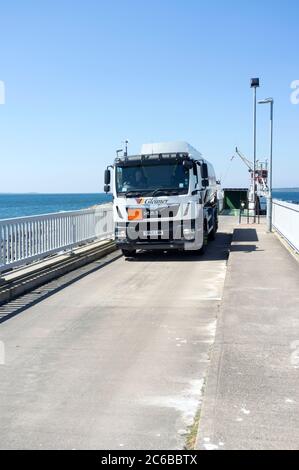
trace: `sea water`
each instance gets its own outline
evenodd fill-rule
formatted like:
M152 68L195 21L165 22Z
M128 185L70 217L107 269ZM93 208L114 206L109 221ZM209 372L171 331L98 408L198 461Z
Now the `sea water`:
M64 211L71 211L78 210L94 206L95 205L105 203L112 201L112 196L101 193L97 193L93 194L0 194L0 219L12 218L59 212Z
M0 194L0 220L2 219L45 214L63 211L72 211L87 208L96 205L112 201L112 196L101 193L94 193L90 194ZM273 190L273 198L278 199L299 204L299 189L289 190Z

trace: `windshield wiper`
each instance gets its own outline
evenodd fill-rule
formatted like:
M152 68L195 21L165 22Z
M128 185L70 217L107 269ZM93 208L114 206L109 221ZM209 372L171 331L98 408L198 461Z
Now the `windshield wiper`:
M144 194L143 193L135 191L129 191L125 193L124 193L126 197L140 197Z
M177 195L181 194L179 189L175 189L157 188L156 190L150 191L146 190L136 191L132 190L127 192L124 192L118 193L126 197L140 197L144 196L149 197L155 197L159 195L163 195L167 196L172 195Z
M181 192L179 190L175 189L171 190L168 191L169 195L180 195Z
M154 197L160 194L161 193L167 195L165 196L172 195L179 195L180 193L180 191L176 189L171 189L161 188L157 188L151 195L151 197Z
M163 188L158 188L151 193L151 197L155 197L156 196L160 193L167 193L167 189Z

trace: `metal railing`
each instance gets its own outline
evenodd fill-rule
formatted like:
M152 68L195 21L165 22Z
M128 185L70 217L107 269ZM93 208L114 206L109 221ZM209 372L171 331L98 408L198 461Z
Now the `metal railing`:
M69 212L64 212L28 217L0 220L0 273L8 269L35 261L60 252L69 251L78 246L95 241L113 238L114 234L113 215L112 205L100 205L93 208Z
M272 213L273 219L273 226L297 252L299 252L299 205L277 200L273 200L273 209Z

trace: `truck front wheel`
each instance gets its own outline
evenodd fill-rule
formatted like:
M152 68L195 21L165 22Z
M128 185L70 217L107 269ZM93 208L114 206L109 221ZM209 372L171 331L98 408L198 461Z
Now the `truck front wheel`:
M213 225L212 229L209 234L209 240L215 240L217 231L218 229L218 224L217 213L215 214L214 212L213 219Z
M209 240L213 241L214 239L215 241L216 235L216 230L217 232L216 223L215 220L211 231L209 234Z
M136 253L136 250L131 250L123 249L122 250L121 249L123 256L127 258L134 257L135 257Z
M205 253L208 243L208 234L207 225L205 222L204 226L203 243L202 247L198 250L198 253L199 255L203 255Z

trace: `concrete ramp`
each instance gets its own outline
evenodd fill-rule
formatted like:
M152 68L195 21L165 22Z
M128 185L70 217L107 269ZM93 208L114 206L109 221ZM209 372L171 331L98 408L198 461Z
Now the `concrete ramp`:
M220 233L202 258L189 254L141 255L134 261L119 259L89 274L65 288L61 285L59 291L9 319L0 325L0 340L5 348L5 362L0 367L0 448L8 449L183 449L186 443L187 434L201 405L202 393L215 333L218 311L223 291L231 229L227 219L221 221Z
M299 449L299 263L281 243L275 235L265 233L265 226L257 226L241 227L235 230L229 262L216 338L200 421L200 428L197 443L197 449Z

